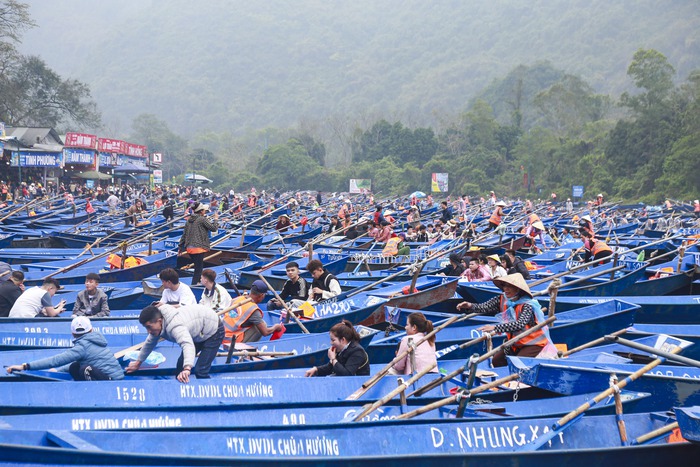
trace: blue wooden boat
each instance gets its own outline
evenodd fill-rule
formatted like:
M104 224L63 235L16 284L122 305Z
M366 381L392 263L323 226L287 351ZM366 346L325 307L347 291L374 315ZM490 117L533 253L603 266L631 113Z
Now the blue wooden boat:
M692 407L680 407L674 409L683 438L693 443L700 443L700 406L694 406Z
M225 409L190 411L151 411L145 412L125 410L119 411L99 411L5 416L0 418L0 429L23 430L35 430L39 427L46 430L92 431L101 430L142 431L157 429L224 429L231 426L242 427L268 426L273 428L286 425L331 425L360 414L363 402L352 405L311 407L287 407L248 409L243 408L235 410ZM512 402L469 404L461 420L473 422L506 418L515 419L554 417L564 415L597 395L593 393L544 400L521 400ZM401 405L386 405L358 421L363 422L394 419L412 409ZM457 406L453 404L418 416L424 419L455 419ZM620 395L627 413L632 413L638 401L651 395L624 391ZM608 398L590 410L596 414L614 413L614 399Z
M613 263L609 263L584 271L579 271L562 278L562 284L558 292L559 296L607 296L618 295L633 284L643 276L647 264L634 261L625 261L620 264L626 266L622 270L613 272L615 277L611 279L609 274L604 274L567 288L567 282L588 277L593 274L611 269ZM457 292L466 299L478 302L483 302L501 293L500 289L494 285L486 285L482 282L468 282L460 279ZM532 293L545 291L550 284L546 283L531 287Z
M640 365L611 363L603 365L585 362L549 361L516 357L509 357L509 368L520 373L525 383L562 394L573 394L598 390L602 391L608 388L611 374L616 374L621 380L641 367ZM627 390L654 393L653 399L640 402L641 410L669 410L674 407L700 404L700 369L681 366L661 365L626 386Z
M566 344L570 348L586 343L602 335L608 334L630 326L634 320L634 314L639 307L625 302L615 301L578 309L567 312L557 313L557 320L549 330L554 343ZM474 353L485 353L485 343L481 343L458 350L454 348L459 344L480 337L482 333L477 329L485 324L494 324L498 322L497 317L479 316L463 322L455 324L441 331L436 338L436 352L441 356L446 349L452 350L449 355L450 359L468 358ZM389 361L393 358L399 342L405 335L405 331L389 337L376 336L369 348L370 359L374 362ZM503 343L505 339L503 335L492 337L494 347Z
M240 463L246 464L279 462L309 465L383 465L399 466L419 460L423 465L507 465L530 466L552 465L587 466L603 460L618 463L630 462L656 465L688 459L700 453L700 447L690 443L670 443L668 434L655 439L647 446L621 446L615 417L610 415L584 417L538 451L526 454L521 451L544 434L557 419L509 420L474 422L444 420L437 424L426 420L392 421L378 421L349 426L345 424L331 426L295 425L282 426L275 429L243 427L217 431L195 431L173 432L165 431L112 433L99 431L46 431L0 430L0 448L8 461L36 463L98 463L140 465L145 463L167 465L201 463L209 465ZM634 438L661 428L676 421L671 415L651 413L625 415L626 430ZM381 440L380 444L361 440Z
M570 297L566 296L557 298L556 307L557 311L566 311L576 308L615 299L635 304L640 306L635 317L635 322L640 323L669 324L697 324L700 311L700 296L696 295L683 296L679 295L663 296L626 296L594 297ZM549 299L542 296L539 300L546 306Z

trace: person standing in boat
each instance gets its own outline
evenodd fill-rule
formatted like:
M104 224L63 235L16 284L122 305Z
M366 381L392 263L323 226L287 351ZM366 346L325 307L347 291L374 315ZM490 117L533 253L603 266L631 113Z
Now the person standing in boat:
M214 359L224 338L224 325L212 308L197 304L176 308L169 305L149 305L142 310L139 317L139 321L146 329L149 334L141 349L137 360L132 361L126 369L126 373L131 373L139 369L141 365L155 348L161 338L178 344L181 348L182 352L176 364L177 380L183 383L189 383L192 372L199 379L207 379ZM195 364L196 353L200 354Z
M463 301L457 305L457 310L493 315L497 315L501 323L494 325L485 325L478 329L485 333L498 334L505 333L507 340L545 320L540 304L534 298L524 278L518 273L496 278L493 281L504 293L480 304ZM550 352L555 347L551 341L547 327L544 327L524 337L511 346L499 351L493 358L492 362L494 367L507 366L506 355L529 357L536 357L541 354Z
M204 288L199 304L206 306L218 312L229 307L232 301L232 299L228 291L222 286L216 283L216 279L217 275L215 271L211 269L203 269L201 277L201 281Z
M311 298L316 301L323 300L335 297L341 294L342 290L339 281L331 274L325 270L321 261L319 260L312 260L308 262L307 269L314 279L311 286Z
M196 203L193 209L194 214L189 217L185 225L184 231L181 237L178 245L180 252L186 251L189 255L194 266L192 281L191 285L198 285L200 281L204 261L204 257L210 250L210 232L217 232L219 215L217 210L213 216L213 221L211 221L204 215L209 208L209 205L201 203Z
M53 278L48 278L43 281L42 286L33 287L27 290L16 300L9 313L9 318L32 318L41 315L52 317L57 316L64 311L66 300L61 300L56 308L53 305L52 299L56 292L61 289L59 282Z
M329 363L306 370L305 377L322 376L366 376L370 374L370 365L368 355L360 343L360 336L350 321L345 320L334 325L329 331L331 346L328 350Z
M89 381L120 380L124 378L124 372L112 351L108 348L106 340L103 335L93 329L90 319L85 316L74 317L71 323L71 331L73 338L73 347L55 356L17 365L7 366L7 373L25 370L38 370L54 368L58 371L68 371L75 381Z
M587 232L582 232L582 236L584 239L584 243L582 248L584 248L584 262L602 260L612 255L613 253L612 249L604 241L595 239Z
M73 309L73 316L106 317L110 315L110 311L108 303L108 298L105 292L99 288L100 276L96 273L88 273L85 278L85 289L78 293Z
M502 223L502 219L504 215L503 208L507 204L503 201L499 201L495 203L495 208L493 212L488 221L488 227L483 231L486 232L496 229Z
M160 303L171 305L177 308L177 307L197 304L196 298L189 286L179 281L179 275L173 268L165 268L160 272L159 277L162 283L163 291Z
M429 372L434 373L438 373L435 344L435 336L433 335L426 341L420 344L414 351L415 356L412 360L409 353L401 360L393 365L390 370L390 374L411 374L420 372L428 366L435 363L435 367ZM397 351L397 355L406 351L409 347L409 339L413 339L414 344L433 331L433 325L431 321L427 320L423 313L419 312L414 312L409 315L407 319L406 330L406 336L402 338ZM415 361L416 368L412 368L412 361Z

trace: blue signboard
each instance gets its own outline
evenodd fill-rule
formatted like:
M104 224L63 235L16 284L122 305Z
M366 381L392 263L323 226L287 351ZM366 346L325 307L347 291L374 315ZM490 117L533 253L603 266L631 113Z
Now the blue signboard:
M11 153L11 166L16 167L20 166L23 167L61 167L62 152L15 152L17 151Z
M64 148L63 152L64 156L65 164L79 164L94 165L94 151L87 149Z
M584 186L573 186L572 189L572 196L575 197L579 197L579 198L583 197L584 190Z
M115 167L118 165L118 161L117 154L109 153L105 153L101 152L99 155L99 167Z

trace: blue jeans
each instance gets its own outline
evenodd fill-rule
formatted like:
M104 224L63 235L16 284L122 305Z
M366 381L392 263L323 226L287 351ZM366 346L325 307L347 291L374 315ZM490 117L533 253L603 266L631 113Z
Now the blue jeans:
M205 379L210 378L209 373L214 359L218 352L224 337L225 333L223 321L219 320L218 330L213 335L204 341L195 343L195 352L200 354L191 373L199 379ZM176 366L176 375L182 371L184 358L184 354L181 353Z

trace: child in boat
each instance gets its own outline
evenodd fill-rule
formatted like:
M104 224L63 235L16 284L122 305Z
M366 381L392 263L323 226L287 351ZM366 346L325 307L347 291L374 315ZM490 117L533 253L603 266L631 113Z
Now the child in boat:
M309 377L316 376L345 376L366 375L370 375L370 366L368 356L364 349L360 344L360 336L353 326L351 322L346 319L341 322L334 325L329 332L330 336L331 346L328 350L329 363L318 367L314 367L306 371L305 376Z

